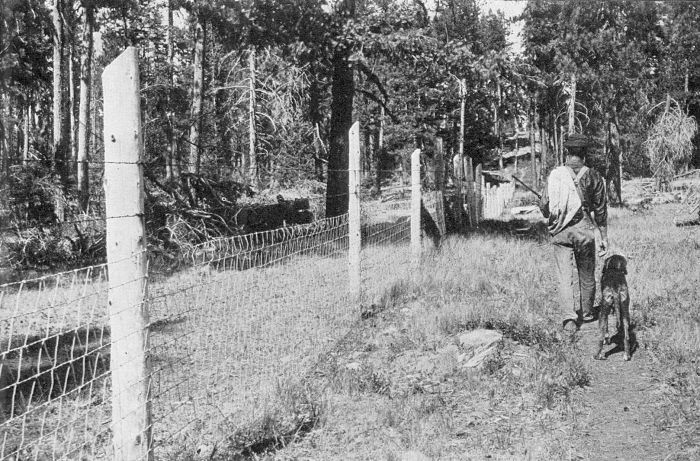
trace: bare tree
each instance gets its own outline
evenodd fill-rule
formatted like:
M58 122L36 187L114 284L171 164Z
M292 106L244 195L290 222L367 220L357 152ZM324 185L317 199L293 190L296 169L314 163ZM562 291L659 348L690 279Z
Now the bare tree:
M63 18L63 0L53 0L52 8L53 38L53 155L54 165L65 187L69 180L69 169L68 160L69 152L70 130L69 113L67 105L68 101L65 94L66 87L65 82L66 67L65 46L65 30Z
M177 139L175 135L174 114L171 107L173 98L174 80L174 47L173 34L174 30L173 25L173 0L168 0L167 5L167 60L169 85L167 97L168 101L167 117L168 121L166 132L167 143L166 150L165 166L166 178L168 180L172 179L178 172L177 163L177 152L178 148Z
M84 52L81 57L80 76L80 92L77 160L78 164L77 173L80 206L83 211L87 210L89 201L89 159L90 119L91 115L90 111L92 95L92 70L94 19L94 7L87 3L84 7L85 21L82 39Z
M257 169L256 146L257 142L256 131L256 55L255 48L251 46L248 53L249 75L249 94L248 123L249 139L248 150L243 159L243 176L248 182L253 184L257 182Z
M188 172L198 174L200 170L201 153L200 138L203 118L202 109L203 104L205 59L206 21L204 14L198 11L195 15L196 19L195 27L194 48L193 83L192 92L191 123L189 140L190 144L190 149L188 163Z

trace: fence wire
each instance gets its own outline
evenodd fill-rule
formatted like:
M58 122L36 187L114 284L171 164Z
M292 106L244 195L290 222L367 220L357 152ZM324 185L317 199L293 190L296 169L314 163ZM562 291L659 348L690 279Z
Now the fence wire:
M387 292L391 285L400 280L408 279L410 267L410 229L411 199L410 188L400 187L388 190L380 196L366 192L361 195L360 205L362 251L360 256L361 304L366 307L381 304L383 294Z
M107 308L107 265L99 265L51 276L0 286L0 408L3 421L0 425L0 459L95 459L105 456L108 442L111 398L109 360L110 333Z
M150 371L143 382L131 383L126 392L147 388L152 416L153 445L149 448L156 459L187 459L201 447L233 442L250 427L262 427L275 415L288 392L301 384L316 362L350 330L361 314L360 305L381 304L393 285L410 277L410 188L395 184L378 193L361 192L361 297L359 305L353 298L348 285L349 218L347 214L307 224L225 238L210 239L179 254L181 271L171 274L159 274L154 263L150 266L148 287L141 277L124 282L145 290L145 306L133 305L124 309L148 308L149 324L125 330L118 339L111 335L109 306L108 266L100 265L42 278L0 286L0 399L2 415L0 426L0 459L99 459L112 457L112 404L128 401L128 394L116 395L111 383L124 371L110 368L111 352L145 334ZM424 207L436 211L441 200L434 188L423 195ZM123 417L141 410L124 408Z
M347 267L348 225L347 214L311 224L210 241L196 247L186 256L194 263L192 268L162 282L150 285L149 303L152 320L150 353L153 369L153 420L155 459L174 459L203 445L211 446L272 415L284 390L297 386L316 360L346 333L352 322L358 318L359 311L351 308L347 298Z

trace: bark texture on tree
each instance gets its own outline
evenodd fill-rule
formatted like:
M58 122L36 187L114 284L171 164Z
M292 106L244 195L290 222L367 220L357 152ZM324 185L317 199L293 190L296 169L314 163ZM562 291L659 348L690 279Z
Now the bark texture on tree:
M77 177L80 207L84 211L88 210L89 198L89 161L90 155L89 151L90 127L90 111L92 95L92 69L93 47L94 17L94 11L91 6L87 6L85 10L85 22L82 39L83 43L84 53L81 58L81 62L79 120L78 132Z
M195 174L199 174L200 169L201 153L200 139L203 122L202 112L204 88L205 51L206 31L206 22L203 15L197 14L196 18L194 44L193 84L192 91L191 122L189 141L190 145L188 164L188 172Z
M31 106L30 102L26 102L24 107L23 124L23 139L22 160L22 164L26 166L29 155L30 135Z
M65 84L66 69L65 42L65 28L63 22L63 0L54 0L52 6L53 38L53 148L52 156L55 170L59 175L64 186L67 187L70 179L69 156L70 129L68 99L65 93L67 88ZM58 211L59 216L63 214Z
M568 135L575 133L575 110L577 81L576 74L572 73L570 80L570 88L571 92L569 100L568 113Z
M256 116L256 54L255 49L251 47L248 54L249 76L249 96L248 119L249 140L248 145L248 150L244 157L243 161L244 177L249 184L257 184L258 175L256 147L257 147Z
M531 154L530 158L531 162L531 172L533 188L537 189L539 186L539 182L537 166L536 143L536 134L538 130L537 123L535 105L532 101L529 117L529 135L531 150Z
M173 103L173 93L175 81L174 76L174 66L173 13L173 0L168 0L167 7L167 30L166 34L168 74L169 86L167 94L168 105L167 114L168 123L166 130L166 136L167 144L166 149L165 168L166 180L170 180L174 178L179 171L177 156L178 146L175 134L175 127L174 114L171 108Z
M342 215L348 211L348 132L352 124L352 116L354 93L354 79L352 63L349 61L349 50L337 50L334 54L332 60L333 71L332 82L331 118L330 139L328 162L326 202L326 217L330 217Z

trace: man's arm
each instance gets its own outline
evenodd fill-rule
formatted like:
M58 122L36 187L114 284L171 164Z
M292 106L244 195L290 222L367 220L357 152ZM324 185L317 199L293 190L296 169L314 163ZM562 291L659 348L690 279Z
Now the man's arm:
M548 218L550 213L549 206L548 187L546 182L543 188L539 202L539 207L544 217Z
M607 194L603 178L595 171L591 169L591 212L600 231L600 247L601 252L606 252L609 246L607 228Z

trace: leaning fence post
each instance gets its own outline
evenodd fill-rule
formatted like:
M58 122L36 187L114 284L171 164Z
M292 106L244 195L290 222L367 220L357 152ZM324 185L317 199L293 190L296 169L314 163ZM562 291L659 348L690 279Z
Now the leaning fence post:
M349 131L349 210L348 218L349 222L349 279L351 294L356 300L359 300L360 294L360 284L361 270L360 266L361 238L360 199L360 177L361 171L359 122L355 122L351 127Z
M421 192L420 169L420 149L415 149L411 155L411 209L410 230L411 236L411 259L413 267L418 268L421 254Z
M112 434L115 460L152 459L150 399L150 372L147 354L148 348L148 310L145 302L147 269L144 224L144 190L142 164L142 141L138 55L136 47L129 47L104 70L102 77L104 100L104 136L105 162L104 183L106 207L106 244L109 280L108 306L110 319L111 342L110 361L112 392Z

